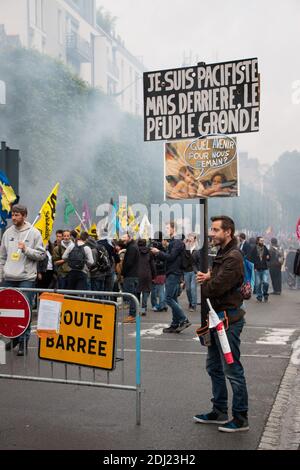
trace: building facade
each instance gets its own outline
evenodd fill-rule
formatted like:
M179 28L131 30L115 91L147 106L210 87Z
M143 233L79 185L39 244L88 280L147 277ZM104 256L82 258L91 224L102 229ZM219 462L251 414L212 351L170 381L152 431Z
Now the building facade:
M145 70L143 64L126 49L120 39L107 33L96 24L96 0L0 0L0 24L3 24L7 35L19 38L19 42L23 47L35 49L52 57L60 60L71 67L81 78L92 86L100 88L104 93L114 96L123 111L142 116L143 106L142 75Z

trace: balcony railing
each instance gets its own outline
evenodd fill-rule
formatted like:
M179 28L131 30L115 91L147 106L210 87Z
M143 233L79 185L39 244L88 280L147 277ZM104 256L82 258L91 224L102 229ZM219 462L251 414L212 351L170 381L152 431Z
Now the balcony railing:
M81 62L91 62L92 58L92 53L90 44L85 40L78 35L78 34L74 32L66 35L66 45L67 55L71 56Z

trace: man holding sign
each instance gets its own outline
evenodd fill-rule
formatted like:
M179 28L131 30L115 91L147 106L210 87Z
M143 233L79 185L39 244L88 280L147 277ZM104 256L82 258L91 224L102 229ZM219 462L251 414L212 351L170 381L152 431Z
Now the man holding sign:
M45 258L46 254L40 232L28 222L26 221L27 213L27 208L19 204L12 207L12 221L13 225L6 230L3 236L0 249L0 277L1 287L24 288L34 288L37 275L37 263ZM13 346L19 345L18 355L23 356L30 337L30 325L24 334L14 340ZM25 293L31 305L32 293Z

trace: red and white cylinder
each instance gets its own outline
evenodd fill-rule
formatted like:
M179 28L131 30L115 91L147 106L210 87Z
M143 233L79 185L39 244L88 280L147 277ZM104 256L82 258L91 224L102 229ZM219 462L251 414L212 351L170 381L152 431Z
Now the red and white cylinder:
M216 327L217 332L220 343L225 360L227 364L231 364L234 362L232 354L228 340L224 326L223 322L221 321Z

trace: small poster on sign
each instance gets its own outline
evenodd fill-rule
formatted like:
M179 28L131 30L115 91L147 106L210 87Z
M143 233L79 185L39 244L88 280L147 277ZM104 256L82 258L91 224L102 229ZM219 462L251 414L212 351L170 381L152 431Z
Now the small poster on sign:
M48 334L55 334L59 333L60 322L62 307L64 296L59 294L53 294L43 293L40 298L38 313L37 332L38 336L41 337Z
M186 199L219 197L231 197L239 195L236 137L232 137L221 135L216 135L192 140L171 142L165 143L165 197L169 199Z

